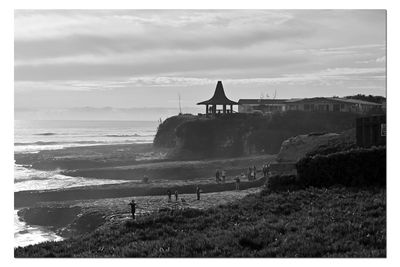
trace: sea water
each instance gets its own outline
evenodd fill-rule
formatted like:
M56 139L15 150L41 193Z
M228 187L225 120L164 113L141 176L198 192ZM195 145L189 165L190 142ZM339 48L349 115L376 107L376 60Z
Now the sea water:
M151 143L155 136L158 123L150 121L64 121L60 120L44 121L26 121L16 120L14 123L14 145L15 153L37 153L43 150L51 150L69 147L122 144L147 143ZM14 169L14 191L37 190L69 188L81 186L122 183L127 181L121 180L112 180L92 179L81 177L72 177L61 174L61 170L45 171L38 170L15 164ZM16 209L14 213L15 234L14 232L15 246L24 246L46 241L58 241L63 239L49 229L44 227L29 225L19 220Z

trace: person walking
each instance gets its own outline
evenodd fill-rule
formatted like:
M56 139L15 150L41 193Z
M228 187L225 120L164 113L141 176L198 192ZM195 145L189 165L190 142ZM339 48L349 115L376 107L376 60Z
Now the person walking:
M177 202L178 200L178 190L176 190L175 193L175 198Z
M216 177L216 181L219 185L220 179L220 172L221 171L217 170L215 175Z
M200 196L201 190L199 186L196 187L197 200L200 200Z
M240 180L239 176L236 176L235 181L235 187L236 191L241 190L239 188L240 184Z
M167 190L168 202L171 202L171 197L172 193L171 190L167 189L169 190Z
M131 207L131 209L132 219L135 220L136 204L133 198L130 203L128 205L132 206Z
M226 171L227 170L222 170L222 183L225 183Z
M264 177L265 179L267 172L267 168L266 164L264 164L262 170Z

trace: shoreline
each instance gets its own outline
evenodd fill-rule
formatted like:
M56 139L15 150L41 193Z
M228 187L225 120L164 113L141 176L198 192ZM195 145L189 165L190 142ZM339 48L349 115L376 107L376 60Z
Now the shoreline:
M152 144L133 144L129 145L111 145L72 147L55 150L44 150L34 154L30 153L15 153L15 164L20 164L38 171L49 172L56 170L62 175L79 178L103 181L119 180L125 182L119 183L92 185L86 185L75 187L44 190L28 190L14 192L14 209L18 209L18 215L28 226L32 225L56 235L66 238L80 234L90 232L104 225L129 218L128 203L132 197L145 200L146 204L144 209L138 208L139 216L162 209L197 208L203 209L235 200L258 190L265 184L266 179L262 178L252 181L241 181L240 191L234 191L235 187L234 178L251 166L255 165L259 167L267 161L273 161L277 155L254 155L245 157L204 159L196 160L174 160L165 158L167 150L154 149ZM170 204L166 202L166 192L169 188L173 192L178 189L180 195L185 199L185 203L172 201ZM214 171L218 169L227 169L227 178L225 183L216 184ZM202 198L214 200L195 201L195 189L198 184L202 190ZM145 174L150 178L150 182L144 184L141 180ZM258 177L263 177L259 170Z
M132 197L139 196L149 196L166 195L166 191L169 189L177 190L184 194L195 192L196 185L200 185L204 193L227 191L234 190L235 186L235 183L231 182L232 178L230 178L226 183L222 184L211 183L206 182L193 181L188 184L177 185L171 184L163 186L147 187L141 186L137 187L136 184L128 183L110 185L90 186L60 190L36 191L38 190L14 192L14 208L31 207L43 202L53 202L79 200L110 198ZM265 184L266 178L261 178L254 181L247 181L241 182L240 187L244 189L259 187Z
M260 169L261 165L275 160L276 155L256 155L245 157L203 160L182 161L154 158L154 153L162 153L153 151L152 145L135 144L128 146L94 146L47 151L43 151L37 154L21 154L16 160L16 164L26 163L30 164L33 170L35 165L58 166L61 175L85 179L125 181L121 183L102 184L45 190L27 190L14 192L14 207L33 206L40 202L109 198L152 195L164 195L168 188L177 189L183 193L191 193L197 184L203 186L206 192L216 192L234 189L233 177L246 172L247 168L254 165ZM225 184L215 184L215 173L216 169L225 169L227 173L227 179ZM262 185L261 181L242 181L243 189ZM150 179L149 183L142 183L144 175ZM259 169L258 178L262 176ZM147 155L149 159L142 159ZM36 176L31 179L37 180ZM105 167L105 165L113 165Z

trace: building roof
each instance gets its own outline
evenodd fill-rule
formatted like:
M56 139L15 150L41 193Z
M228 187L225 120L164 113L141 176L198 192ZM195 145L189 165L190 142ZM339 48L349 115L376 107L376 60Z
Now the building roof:
M294 103L299 103L303 102L309 103L307 102L326 101L330 101L343 103L354 104L372 105L375 106L381 106L381 104L372 102L364 101L356 99L352 99L333 97L316 97L312 98L296 99L288 100L287 103L291 102Z
M221 81L218 81L213 97L211 99L201 102L197 103L197 105L237 105L238 103L227 98L224 91L223 86Z
M287 99L239 99L238 103L241 104L276 104L285 104L287 101Z
M383 104L373 102L365 101L356 99L344 98L330 98L328 99L333 99L343 102L351 103L356 104L360 104L371 105L380 106Z

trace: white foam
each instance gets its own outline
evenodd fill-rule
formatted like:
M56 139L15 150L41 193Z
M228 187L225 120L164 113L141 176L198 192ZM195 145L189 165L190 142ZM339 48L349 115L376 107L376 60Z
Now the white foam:
M19 165L15 165L14 170L14 190L15 192L27 190L41 190L56 189L71 188L75 187L96 185L111 184L130 182L126 180L93 179L81 177L74 177L68 176L61 174L59 170L53 171L42 171L29 168Z
M14 234L14 247L22 246L22 247L48 241L60 241L64 239L60 236L59 236L54 232L49 229L40 226L28 225L24 222L19 220L18 213L17 215L18 210L14 210L14 225L15 229Z

